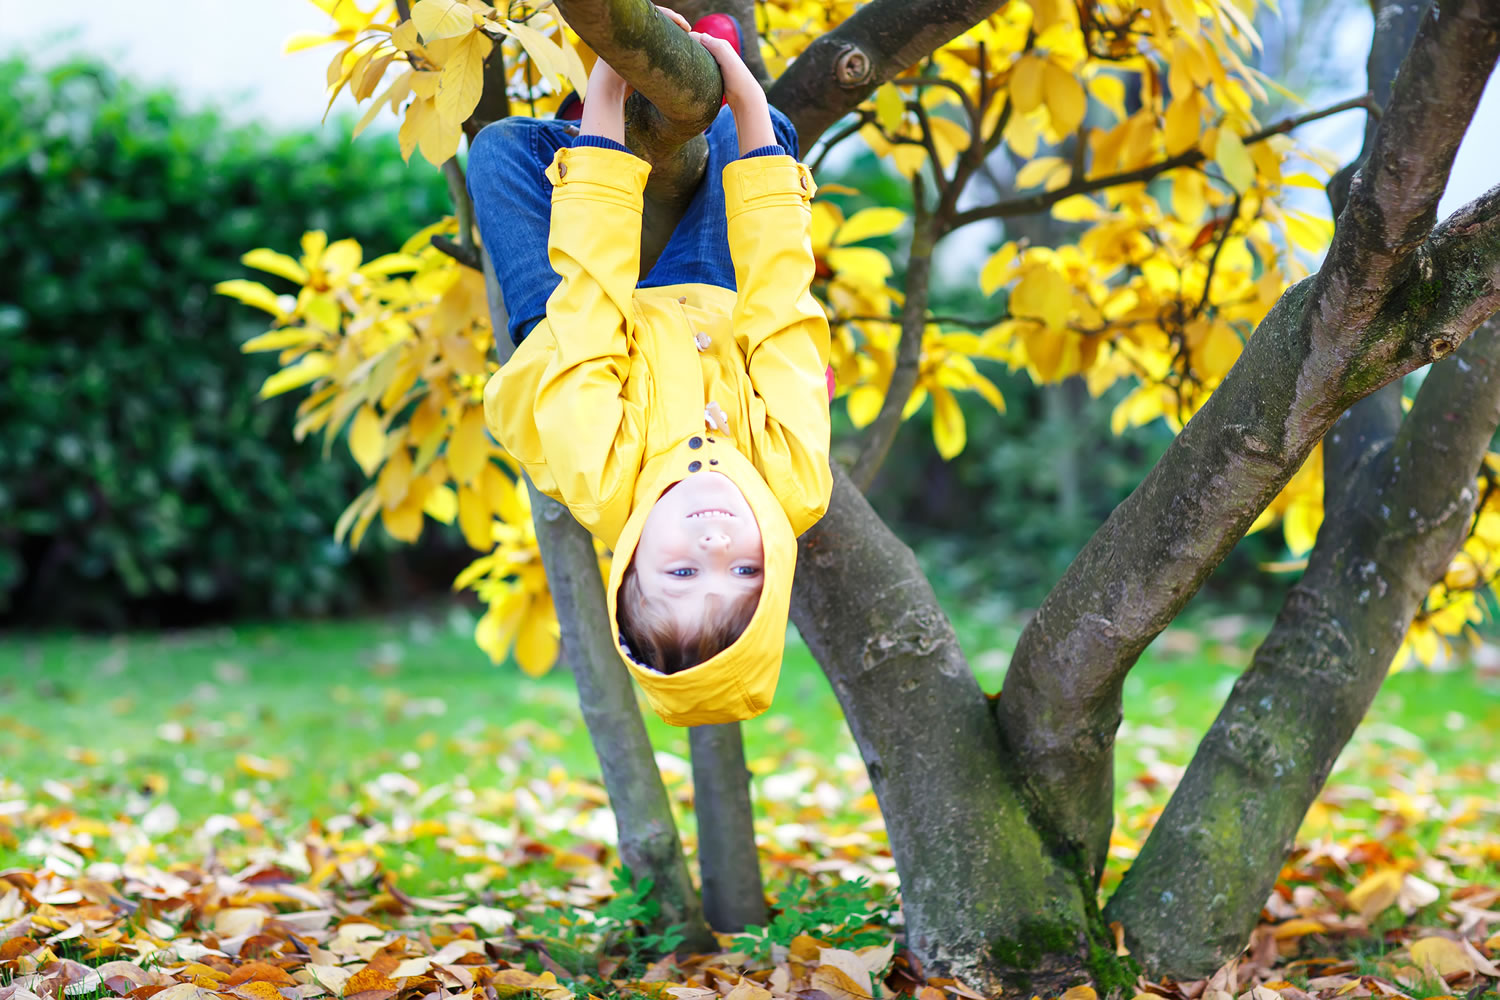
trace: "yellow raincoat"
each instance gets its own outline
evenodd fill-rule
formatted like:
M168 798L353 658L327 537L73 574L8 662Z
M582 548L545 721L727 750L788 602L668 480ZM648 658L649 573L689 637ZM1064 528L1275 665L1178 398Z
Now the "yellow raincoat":
M720 471L739 486L758 522L764 549L761 599L748 627L733 645L704 663L668 676L637 663L615 636L622 658L663 720L680 727L751 719L769 707L780 672L798 536L822 516L830 499L827 321L809 290L815 268L810 236L813 183L808 169L788 155L739 159L724 168L726 216L738 292L699 283L637 289L643 192L650 165L622 151L592 146L559 149L546 174L553 184L549 260L561 279L542 319L485 389L485 412L489 427L542 491L563 503L584 526L614 551L607 603L615 629L618 590L650 509L667 487L698 471ZM721 410L728 427L709 422Z

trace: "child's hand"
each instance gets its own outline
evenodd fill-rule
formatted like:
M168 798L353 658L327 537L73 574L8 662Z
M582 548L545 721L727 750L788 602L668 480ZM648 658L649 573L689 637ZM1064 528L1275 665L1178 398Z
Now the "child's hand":
M739 136L741 155L757 148L778 143L771 122L765 92L729 41L703 33L689 31L691 36L706 47L720 68L727 102L734 116Z

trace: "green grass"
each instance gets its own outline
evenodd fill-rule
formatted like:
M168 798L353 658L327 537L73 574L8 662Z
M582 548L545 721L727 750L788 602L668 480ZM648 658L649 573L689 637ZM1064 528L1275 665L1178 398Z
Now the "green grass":
M454 828L451 816L520 817L518 835L565 849L591 842L588 817L562 809L570 778L596 781L599 771L565 671L529 679L510 665L494 666L472 645L470 614L457 609L435 616L343 623L279 625L109 638L51 635L0 638L0 868L38 862L23 823L7 838L5 802L21 800L50 811L30 825L66 823L70 812L97 820L92 837L68 841L85 858L107 856L108 825L123 816L161 829L157 858L201 856L205 823L221 847L252 846L316 821L347 840L366 830L385 846L387 866L414 880L407 891L461 890L465 874L516 884L525 877L558 878L558 866L495 853L512 835ZM1484 765L1500 758L1500 679L1466 667L1446 672L1407 670L1391 676L1330 784L1372 790L1352 797L1349 816L1484 792L1493 782ZM1118 804L1123 812L1143 814L1163 802L1173 769L1185 764L1261 634L1255 627L1229 628L1223 620L1164 633L1129 677L1117 769ZM744 725L747 751L767 825L831 821L841 830L871 829L870 802L844 787L819 795L814 782L863 781L837 700L803 644L792 636L773 711ZM998 688L1018 626L971 612L956 621L983 688ZM687 734L648 714L648 727L671 789L685 797Z

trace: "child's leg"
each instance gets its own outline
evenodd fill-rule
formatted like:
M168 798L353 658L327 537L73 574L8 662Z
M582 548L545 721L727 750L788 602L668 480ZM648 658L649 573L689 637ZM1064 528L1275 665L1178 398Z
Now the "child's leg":
M734 268L728 244L722 174L725 167L739 157L738 135L731 111L725 106L707 131L709 154L704 178L660 256L649 273L640 283L641 287L656 287L684 283L708 284L731 289L735 288ZM778 141L790 156L797 157L799 152L796 133L788 119L777 109L771 108L772 125Z
M560 280L549 264L547 253L552 187L544 172L557 149L574 143L565 122L509 117L485 127L473 140L468 159L467 181L481 238L494 266L508 315L508 331L513 343L519 344L546 313L546 302Z

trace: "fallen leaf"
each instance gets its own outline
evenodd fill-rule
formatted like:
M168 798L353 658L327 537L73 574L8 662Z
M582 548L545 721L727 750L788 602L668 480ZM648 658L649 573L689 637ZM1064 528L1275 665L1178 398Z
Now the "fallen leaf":
M1442 977L1456 972L1471 973L1475 971L1474 963L1461 944L1448 938L1439 936L1430 936L1411 943L1409 949L1413 962L1437 976Z

